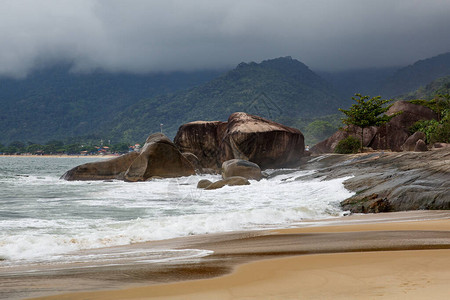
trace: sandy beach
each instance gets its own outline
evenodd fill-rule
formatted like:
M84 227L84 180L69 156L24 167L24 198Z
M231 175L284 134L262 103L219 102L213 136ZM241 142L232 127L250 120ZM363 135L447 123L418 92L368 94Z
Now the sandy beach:
M299 228L194 236L144 244L149 249L162 246L180 249L211 249L214 254L195 260L176 263L140 265L127 264L106 267L51 270L41 276L12 276L9 280L9 288L29 290L22 297L46 296L38 299L444 299L450 292L450 211L415 211L407 212L349 216L337 219L305 222ZM6 291L8 285L4 280L0 290Z

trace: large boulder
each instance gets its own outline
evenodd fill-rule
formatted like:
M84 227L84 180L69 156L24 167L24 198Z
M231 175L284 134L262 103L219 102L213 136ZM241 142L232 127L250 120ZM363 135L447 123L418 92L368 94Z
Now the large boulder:
M222 163L220 160L221 157L220 152L220 146L225 130L226 132L227 123L218 121L197 121L185 124L180 127L174 139L174 144L179 148L181 152L188 152L194 154L198 159L202 168L209 169L220 169Z
M229 118L228 122L210 121L198 121L185 124L180 127L174 141L175 145L183 152L189 152L197 156L203 169L220 170L222 162L236 158L251 161L257 164L263 169L289 167L297 165L299 160L304 154L304 139L303 135L299 130L292 128L255 116L240 112L232 114Z
M260 167L256 164L252 162L240 159L233 159L226 161L222 164L222 177L225 179L232 177L239 176L249 179L259 180L263 178Z
M197 188L202 189L206 188L207 187L213 183L213 182L207 179L203 179L199 181L197 185Z
M304 153L304 138L302 133L297 129L288 127L284 125L259 117L240 112L231 114L228 120L227 129L223 138L221 146L222 161L224 161L235 158L247 160L255 163L263 169L272 168L279 168L296 166Z
M221 188L227 185L230 186L250 185L250 183L246 178L238 176L233 176L235 177L231 177L224 179L220 180L211 184L204 188L206 190L213 190Z
M160 133L156 133L149 136L138 157L131 164L125 174L125 180L134 182L137 181L144 181L156 176L166 178L194 175L195 171L191 163L187 160L173 143L164 135Z
M414 135L409 136L402 146L401 147L402 150L405 151L414 151L415 146L418 140L425 140L426 137L424 133L419 131L418 131L413 134Z
M428 148L425 142L421 139L419 139L416 143L414 149L415 152L423 152L428 151Z
M66 172L61 178L69 181L76 180L101 180L120 179L124 179L124 174L135 159L139 156L139 152L133 152L114 158L102 161L84 164L76 167Z
M385 114L390 115L399 114L394 117L386 124L380 127L369 146L374 149L386 149L394 151L402 151L402 146L406 141L410 135L409 128L418 121L436 119L437 117L436 113L424 106L404 101L397 101L392 106Z
M313 146L310 150L311 153L315 154L332 153L340 141L350 136L352 136L360 140L361 138L361 128L353 125L348 125L350 126L346 126L341 130L339 130L332 135L332 136L325 140L320 142ZM363 146L367 148L375 135L377 131L377 127L373 127L364 128L364 133Z

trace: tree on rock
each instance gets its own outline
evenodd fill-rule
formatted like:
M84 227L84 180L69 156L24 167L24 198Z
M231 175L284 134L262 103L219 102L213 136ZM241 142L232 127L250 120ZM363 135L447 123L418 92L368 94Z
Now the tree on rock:
M393 100L387 100L381 99L381 96L370 98L370 96L363 96L360 94L355 94L355 97L351 98L358 103L352 105L349 110L339 109L343 113L348 117L342 120L344 124L349 125L353 125L361 127L361 152L363 148L364 129L368 127L375 126L380 126L388 122L391 118L395 116L396 114L389 116L384 113L389 109L391 105L385 105Z

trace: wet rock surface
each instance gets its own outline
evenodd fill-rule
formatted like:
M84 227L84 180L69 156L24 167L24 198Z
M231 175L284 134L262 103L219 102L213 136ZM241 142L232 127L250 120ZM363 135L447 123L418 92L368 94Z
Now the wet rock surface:
M259 180L263 178L260 167L256 164L249 161L238 159L234 159L226 161L222 164L222 175L223 179L225 179L236 176L245 177L243 178L250 179Z
M76 167L66 172L61 178L62 179L70 181L81 180L100 180L123 179L125 173L128 169L132 162L139 156L139 152L132 152L127 154L114 158L102 161L83 164Z
M250 185L250 182L244 177L238 176L234 176L228 178L217 181L211 184L204 188L206 190L213 190L221 188L225 186L233 186Z
M422 152L405 152L401 153L389 152L379 152L350 155L329 154L321 156L311 157L303 159L302 169L318 169L316 173L298 178L300 180L307 178L320 178L329 179L350 176L354 176L343 182L346 188L357 193L353 196L341 202L342 209L357 213L369 213L397 211L433 209L450 209L450 148L442 148L437 150Z

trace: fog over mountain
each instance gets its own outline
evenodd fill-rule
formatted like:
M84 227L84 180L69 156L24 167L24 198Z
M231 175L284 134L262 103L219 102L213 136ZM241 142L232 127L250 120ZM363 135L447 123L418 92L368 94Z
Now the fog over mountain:
M0 76L22 78L33 70L62 62L73 64L72 71L87 72L98 70L113 72L148 73L147 72L229 68L241 61L259 61L270 58L289 55L297 58L315 70L333 71L337 70L410 64L418 60L449 51L450 41L446 36L450 29L450 1L434 0L423 1L417 0L343 0L339 1L325 0L312 1L304 0L225 0L192 0L188 1L174 0L159 1L143 0L58 0L2 0L0 6Z

